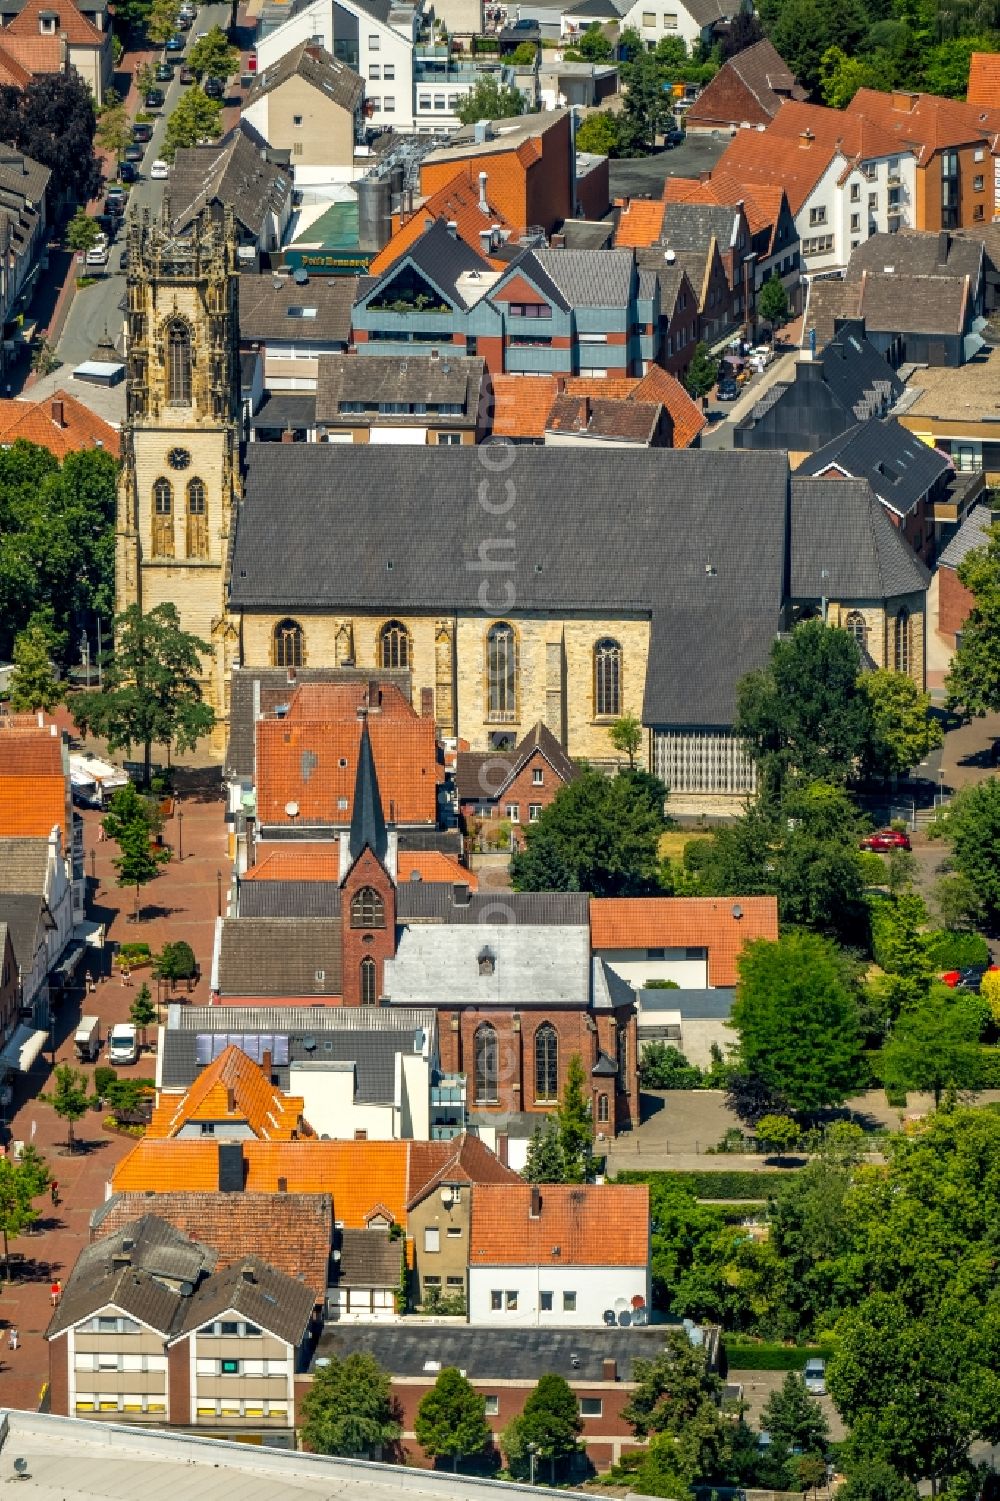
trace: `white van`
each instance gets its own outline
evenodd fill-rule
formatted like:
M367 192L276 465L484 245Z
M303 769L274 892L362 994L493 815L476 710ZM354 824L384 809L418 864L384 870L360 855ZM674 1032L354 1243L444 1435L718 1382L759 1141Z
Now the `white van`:
M112 1028L108 1041L108 1061L110 1065L132 1064L137 1061L139 1053L136 1027L128 1023L118 1023Z

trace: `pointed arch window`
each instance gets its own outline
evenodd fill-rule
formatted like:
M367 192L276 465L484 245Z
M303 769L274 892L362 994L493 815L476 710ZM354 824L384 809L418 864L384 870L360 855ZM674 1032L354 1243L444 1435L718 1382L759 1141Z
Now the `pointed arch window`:
M486 660L488 718L493 721L513 722L517 717L517 639L512 626L506 622L497 622L488 630Z
M361 1004L365 1006L374 1006L377 1002L377 977L375 960L367 955L360 963L360 984L359 991Z
M625 1027L619 1027L617 1034L617 1062L618 1072L617 1087L621 1092L628 1093L629 1086L628 1079L628 1034Z
M385 926L384 902L378 891L371 887L361 887L353 897L351 905L351 928L380 928Z
M911 669L911 618L908 610L904 607L895 615L893 627L893 663L896 672L909 676Z
M154 556L167 557L174 557L174 538L173 493L170 481L164 477L160 477L154 483L153 492L152 552Z
M303 665L304 651L304 638L301 626L293 619L284 619L275 626L273 636L273 649L274 665L280 667L299 667Z
M379 648L380 664L383 669L408 668L411 664L411 642L408 630L400 621L392 620L383 625L379 634Z
M555 1029L550 1023L546 1022L539 1027L535 1034L534 1050L535 1054L535 1097L537 1102L550 1102L558 1100L558 1041Z
M856 642L860 651L864 652L867 647L867 625L863 614L859 611L852 611L847 614L845 621L845 628Z
M479 1103L496 1103L498 1099L498 1046L496 1030L488 1023L483 1023L477 1028L474 1039L474 1072L475 1100Z
M597 642L594 648L594 693L595 713L596 717L618 717L621 713L621 687L622 649L619 642L610 638L603 638Z
M170 323L167 338L167 401L170 406L187 406L191 404L191 384L192 362L191 333L187 324L178 319Z
M205 484L200 478L192 477L187 484L187 506L186 529L187 557L192 558L206 558L208 554L207 494Z
M604 1124L608 1123L609 1119L609 1100L607 1094L602 1093L598 1097L598 1103L597 1118L599 1123Z

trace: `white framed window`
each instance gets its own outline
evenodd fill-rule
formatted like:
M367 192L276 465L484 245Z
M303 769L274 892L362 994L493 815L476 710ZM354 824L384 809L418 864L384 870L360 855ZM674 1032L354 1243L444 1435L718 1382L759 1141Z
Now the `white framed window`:
M425 1252L438 1252L440 1249L440 1231L438 1227L427 1226L424 1232L424 1248Z
M663 26L665 30L676 31L678 28L678 18L677 13L663 13Z
M418 108L422 110L431 110L431 95L418 95Z
M850 228L851 232L858 232L860 229L860 215L856 213L850 215Z
M503 1306L503 1294L501 1290L491 1290L490 1299L491 1311L501 1311Z
M383 112L395 112L395 98L393 95L383 96Z
M446 107L446 102L445 95L441 94L435 94L433 97L433 104L434 110L444 110Z
M529 803L528 808L528 815L529 823L535 823L539 821L542 811L542 805L535 803Z
M448 1226L447 1231L447 1238L454 1239L460 1238L462 1234L462 1230L460 1226Z
M438 437L438 442L439 446L461 446L461 434L454 432L439 432Z
M580 1416L584 1418L600 1418L603 1413L603 1402L601 1398L587 1397L581 1397L579 1404Z
M368 45L369 51L376 51L380 50L380 34L368 34Z
M575 1291L564 1291L562 1299L564 1312L575 1312L577 1307L577 1295Z
M656 16L655 12L644 12L642 14L642 25L650 28L654 28L656 24Z
M544 785L544 768L540 767L534 767L532 774L532 781L533 785L538 786Z
M517 1290L507 1290L505 1293L505 1307L507 1311L517 1311L518 1305L518 1294Z
M394 81L395 77L395 68L394 64L386 63L383 70L383 77L385 81Z
M978 148L974 150L973 158L974 162L982 162L984 159L984 148Z
M371 64L369 67L369 71L368 75L370 81L380 81L381 75L381 68L379 64Z
M484 1396L485 1410L486 1417L495 1417L499 1415L499 1396L489 1394Z
M861 188L860 183L855 182L850 185L850 202L855 203L860 202L861 194Z
M303 117L301 114L293 115L293 125L296 127L301 127L303 124Z
M506 815L508 820L513 824L520 824L520 806L516 803L508 803L506 809Z
M553 1293L550 1291L540 1291L540 1311L545 1312L551 1312L553 1309Z
M809 223L811 227L826 224L826 208L823 204L810 209Z

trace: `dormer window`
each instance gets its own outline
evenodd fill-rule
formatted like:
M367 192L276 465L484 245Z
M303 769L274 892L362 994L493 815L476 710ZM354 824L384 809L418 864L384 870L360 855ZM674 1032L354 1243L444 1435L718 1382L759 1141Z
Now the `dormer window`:
M40 33L44 35L55 35L58 27L59 18L57 13L49 11L41 11L39 14L39 25Z
M478 964L479 974L485 976L494 975L496 967L496 957L492 950L485 946L478 954Z

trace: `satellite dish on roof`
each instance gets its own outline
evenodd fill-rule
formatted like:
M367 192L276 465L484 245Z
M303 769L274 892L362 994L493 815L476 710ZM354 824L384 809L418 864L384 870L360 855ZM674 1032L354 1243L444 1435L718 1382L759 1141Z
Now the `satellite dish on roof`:
M183 1281L180 1286L179 1290L182 1297L188 1297L192 1295L194 1290L193 1284L189 1281Z
M293 818L297 816L299 812L299 805L294 800L290 800L285 805L285 810L286 815Z
M14 1467L15 1473L18 1479L26 1479L30 1478L27 1459L18 1456L14 1461Z
M302 1046L307 1051L311 1051L315 1050L317 1045L315 1037L310 1034L302 1038Z

